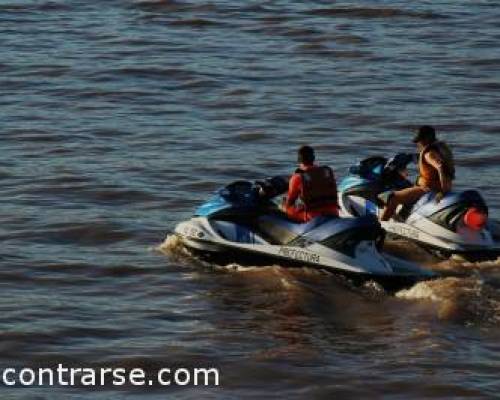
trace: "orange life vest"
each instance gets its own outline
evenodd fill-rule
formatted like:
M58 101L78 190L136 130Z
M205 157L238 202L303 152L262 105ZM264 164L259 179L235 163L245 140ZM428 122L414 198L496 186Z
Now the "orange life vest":
M305 208L309 210L334 204L337 205L337 188L336 181L332 168L325 166L315 167L305 170L299 169L295 172L300 173L302 182L302 188L300 196Z
M443 190L438 171L425 160L425 155L432 150L437 151L443 162L444 173L448 175L450 179L454 179L455 175L455 170L453 156L447 144L443 142L434 142L423 149L419 156L419 176L416 185L428 188L434 191L439 192Z

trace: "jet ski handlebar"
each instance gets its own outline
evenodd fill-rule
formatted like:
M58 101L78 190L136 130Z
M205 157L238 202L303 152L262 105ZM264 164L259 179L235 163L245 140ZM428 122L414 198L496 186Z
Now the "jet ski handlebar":
M260 198L269 200L277 196L285 194L288 190L289 176L279 175L280 176L269 177L262 180L257 180L254 184Z

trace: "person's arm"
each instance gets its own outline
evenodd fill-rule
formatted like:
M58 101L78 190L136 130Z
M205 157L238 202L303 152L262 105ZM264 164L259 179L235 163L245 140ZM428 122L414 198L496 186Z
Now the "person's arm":
M426 161L433 167L438 171L440 181L442 190L444 194L450 191L452 186L451 177L448 176L445 170L445 166L443 161L440 155L436 151L430 150L432 151L427 152L425 156Z
M294 174L290 179L289 184L289 188L285 203L285 209L288 209L289 207L293 207L300 194L301 182L301 176L298 174Z

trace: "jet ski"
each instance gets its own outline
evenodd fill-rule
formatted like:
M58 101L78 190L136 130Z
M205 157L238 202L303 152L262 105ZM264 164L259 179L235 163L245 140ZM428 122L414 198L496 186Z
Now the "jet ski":
M391 221L381 222L383 229L388 233L415 242L435 255L445 258L457 255L470 260L494 259L500 255L500 244L492 223L488 221L488 208L481 194L474 189L461 192L451 192L444 196L440 201L436 201L436 193L429 192L413 205L400 207ZM379 217L391 194L395 191L413 186L401 172L406 170L408 165L417 160L415 155L401 153L390 159L378 156L365 159L350 168L349 173L339 184L339 201L343 216L360 217L371 215Z
M199 207L191 219L176 225L175 232L189 251L203 258L220 264L234 262L246 265L273 265L309 267L345 275L355 283L370 280L378 281L386 288L396 288L409 286L424 277L428 278L431 274L412 264L395 268L379 252L384 240L384 232L375 216L369 215L353 218L341 218L333 216L323 216L317 217L306 223L299 223L289 220L278 205L279 197L288 190L288 177L274 177L259 181L236 181L217 191L213 197Z

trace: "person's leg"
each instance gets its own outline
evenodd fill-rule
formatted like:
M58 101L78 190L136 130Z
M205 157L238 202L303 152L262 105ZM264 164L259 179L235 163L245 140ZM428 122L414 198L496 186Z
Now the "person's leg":
M393 216L396 209L400 204L409 204L413 203L417 201L427 192L424 188L417 186L413 187L394 192L383 211L380 219L383 221L387 221Z

